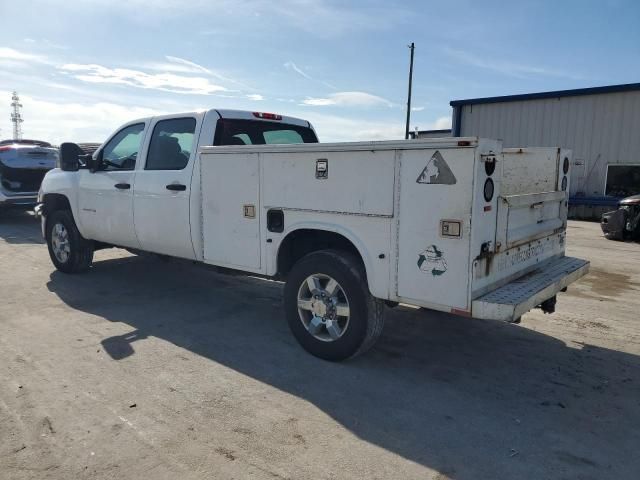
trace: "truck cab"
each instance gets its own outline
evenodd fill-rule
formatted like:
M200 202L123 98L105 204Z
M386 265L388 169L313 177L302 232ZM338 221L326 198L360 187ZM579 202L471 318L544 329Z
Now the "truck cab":
M192 240L193 233L189 225L197 225L200 213L199 198L200 181L193 182L197 152L203 146L280 144L287 143L317 143L318 139L310 123L304 120L268 113L213 109L208 111L181 113L134 120L121 126L82 164L52 171L47 177L41 192L56 192L57 197L42 198L43 228L48 211L57 206L57 202L68 203L77 227L83 238L97 240L103 244L190 259L198 259Z

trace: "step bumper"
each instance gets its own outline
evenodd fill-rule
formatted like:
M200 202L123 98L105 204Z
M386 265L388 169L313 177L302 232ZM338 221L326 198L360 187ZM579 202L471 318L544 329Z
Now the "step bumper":
M550 260L541 265L534 271L515 280L472 301L472 316L476 318L499 320L510 322L516 320L521 316L555 295L569 285L588 273L590 264L587 260L565 256Z

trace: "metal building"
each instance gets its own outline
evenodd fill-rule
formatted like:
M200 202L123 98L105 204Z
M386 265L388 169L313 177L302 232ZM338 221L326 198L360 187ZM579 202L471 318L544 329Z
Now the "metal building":
M536 146L559 146L573 149L573 164L571 168L570 191L573 217L596 217L616 204L618 198L640 193L640 83L517 95L450 101L453 108L452 131L453 136L478 136L502 139L505 147Z
M435 138L448 137L452 136L452 129L434 129L432 130L417 130L409 133L411 139L416 139Z

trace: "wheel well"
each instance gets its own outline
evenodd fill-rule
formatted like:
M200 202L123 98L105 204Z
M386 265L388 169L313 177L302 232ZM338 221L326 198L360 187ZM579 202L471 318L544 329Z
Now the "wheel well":
M44 214L47 215L57 210L71 210L70 202L66 196L62 194L51 193L49 194L45 194L43 199L44 201Z
M333 232L321 230L307 229L300 229L289 233L282 242L279 248L277 262L278 272L278 276L285 277L297 261L306 255L315 251L330 249L345 251L353 254L364 265L361 255L353 243L343 235Z

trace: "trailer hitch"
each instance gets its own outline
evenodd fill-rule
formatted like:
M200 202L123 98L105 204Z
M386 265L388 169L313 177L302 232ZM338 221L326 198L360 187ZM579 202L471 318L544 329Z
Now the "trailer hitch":
M551 314L555 312L555 308L557 300L557 296L554 296L546 300L536 307L536 308L540 308L545 314Z

